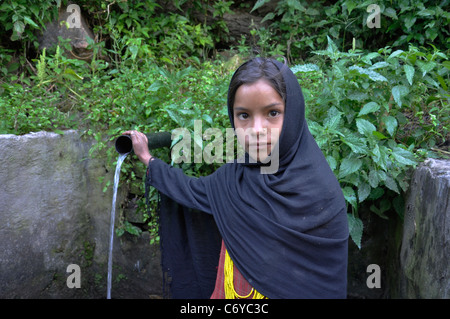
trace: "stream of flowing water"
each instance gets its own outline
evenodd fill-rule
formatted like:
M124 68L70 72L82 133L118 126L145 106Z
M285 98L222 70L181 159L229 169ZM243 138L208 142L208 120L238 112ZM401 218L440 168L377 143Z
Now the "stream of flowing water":
M123 162L127 155L128 154L120 154L117 161L114 179L113 197L111 214L110 229L110 237L109 248L108 263L107 286L107 299L111 299L111 294L112 272L112 264L113 244L114 232L115 216L115 212L117 192L119 181L120 170Z

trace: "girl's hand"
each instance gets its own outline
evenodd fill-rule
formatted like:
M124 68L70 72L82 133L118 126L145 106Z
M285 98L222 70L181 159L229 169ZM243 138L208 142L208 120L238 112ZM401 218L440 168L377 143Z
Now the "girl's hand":
M134 152L141 162L145 164L146 165L148 165L149 161L152 157L152 156L149 151L148 146L148 140L145 134L142 133L134 130L132 131L127 131L121 134L124 135L129 135L131 138Z

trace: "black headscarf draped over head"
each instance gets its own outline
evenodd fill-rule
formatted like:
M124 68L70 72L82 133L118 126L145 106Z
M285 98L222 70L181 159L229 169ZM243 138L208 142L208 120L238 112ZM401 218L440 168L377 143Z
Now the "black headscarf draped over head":
M239 77L255 75L255 68L277 70L273 75L264 75L271 78L274 88L279 88L285 103L284 121L278 144L279 150L279 168L274 174L262 174L259 166L242 163L225 164L207 179L207 194L215 220L233 262L246 279L257 291L270 298L346 298L348 228L345 201L339 184L309 130L305 118L305 105L301 89L297 79L287 65L272 59L255 58L244 64L233 74L228 97L228 110L233 129L233 102L236 89L246 81L239 82Z

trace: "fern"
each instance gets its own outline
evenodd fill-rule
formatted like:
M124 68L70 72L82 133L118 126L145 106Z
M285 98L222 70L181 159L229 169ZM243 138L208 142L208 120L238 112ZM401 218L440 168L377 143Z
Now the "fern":
M44 48L41 55L40 54L40 58L37 64L37 75L39 82L38 86L40 86L44 81L46 77L46 67L47 69L46 60L46 49Z

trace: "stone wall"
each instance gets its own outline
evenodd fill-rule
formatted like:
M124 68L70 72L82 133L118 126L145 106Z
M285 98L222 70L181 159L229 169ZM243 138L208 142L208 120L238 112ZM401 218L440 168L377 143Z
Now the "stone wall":
M400 255L400 262L399 283L397 296L403 298L450 298L450 160L442 160L428 159L415 171L406 204L403 233L403 237Z
M63 135L45 132L33 133L21 136L0 134L0 298L106 298L107 270L107 263L109 244L109 228L112 199L112 186L105 194L98 178L103 176L112 183L115 168L107 167L102 159L91 159L88 154L93 142L82 140L76 131L68 131ZM144 232L141 237L129 236L115 237L114 248L113 281L112 298L147 298L151 295L161 295L161 276L158 247L149 246L149 233ZM66 268L71 264L80 265L81 277L81 288L68 288L66 282L69 275ZM118 195L118 203L124 195L123 190Z
M348 298L368 298L372 299L389 298L397 299L450 298L450 164L450 160L428 159L411 172L410 186L406 198L403 222L395 212L391 212L388 219L383 219L368 211L364 210L358 211L364 223L363 241L360 250L350 240L349 249ZM380 266L381 288L369 288L365 282L371 274L365 271L370 263Z

